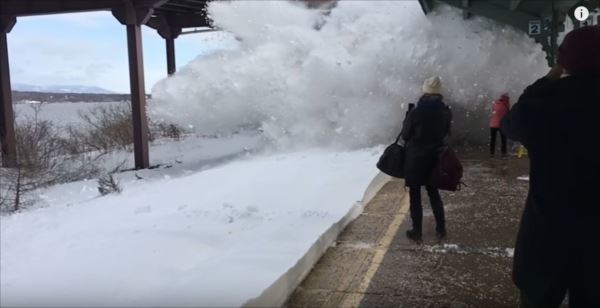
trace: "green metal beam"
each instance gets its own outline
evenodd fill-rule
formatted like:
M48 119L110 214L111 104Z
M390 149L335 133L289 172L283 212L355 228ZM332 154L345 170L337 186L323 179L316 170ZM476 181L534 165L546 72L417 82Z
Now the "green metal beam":
M512 11L516 10L519 6L521 2L521 0L510 0L510 4L509 6Z
M426 15L433 10L440 4L445 4L462 10L465 18L475 15L485 17L510 26L526 33L540 43L547 54L548 65L553 65L556 61L558 34L565 29L563 26L567 15L572 8L579 4L584 3L589 7L593 4L599 4L600 0L551 0L547 1L531 0L498 0L492 1L474 0L470 1L466 0L418 0L422 8Z
M492 19L497 21L514 27L523 31L527 32L529 27L529 21L534 20L538 20L542 17L517 11L512 11L507 7L500 6L488 1L471 1L469 7L463 7L463 0L436 0L439 2L447 4L451 6L465 10L472 14L481 16Z

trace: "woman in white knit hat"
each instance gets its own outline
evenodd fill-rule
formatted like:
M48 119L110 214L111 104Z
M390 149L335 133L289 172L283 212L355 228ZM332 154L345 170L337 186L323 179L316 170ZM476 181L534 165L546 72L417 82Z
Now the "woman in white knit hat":
M413 228L407 231L407 237L416 241L420 241L422 236L422 227L423 211L421 201L421 187L425 185L436 222L436 233L439 238L443 238L446 234L445 214L442 200L437 188L428 185L429 180L437 161L438 151L443 144L445 139L450 133L452 115L450 109L444 102L441 93L441 81L439 77L435 76L425 80L422 89L424 93L417 103L415 108L410 111L405 119L402 131L402 138L406 141L405 172L405 185L409 187L410 199L410 210Z

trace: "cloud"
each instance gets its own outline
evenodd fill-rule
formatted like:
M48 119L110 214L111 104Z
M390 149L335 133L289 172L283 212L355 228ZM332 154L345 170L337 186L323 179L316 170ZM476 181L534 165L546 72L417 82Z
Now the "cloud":
M108 11L87 13L49 15L19 18L15 27L8 36L11 76L11 82L36 85L69 85L73 84L102 87L115 92L129 93L128 55L125 28ZM150 89L155 83L166 76L166 60L164 40L152 29L144 27L143 32L145 77L146 88ZM181 36L176 43L177 63L180 67L200 55L225 47L226 43L222 33L206 33Z
M110 82L114 79L128 81L127 75L120 77L116 68L122 66L127 68L127 58L126 49L116 52L99 43L85 40L71 40L58 37L54 38L43 37L35 35L11 36L10 47L10 59L12 78L15 82L44 85L77 84L93 86L104 86L101 84ZM112 89L120 91L121 89Z

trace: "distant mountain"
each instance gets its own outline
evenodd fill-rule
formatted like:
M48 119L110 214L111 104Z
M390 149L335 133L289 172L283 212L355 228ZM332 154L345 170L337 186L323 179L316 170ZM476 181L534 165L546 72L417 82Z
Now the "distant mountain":
M14 91L29 92L60 93L81 93L104 94L114 94L114 92L105 89L100 87L79 85L37 85L21 84L17 83L12 85L12 88Z
M130 94L111 94L89 93L60 93L30 92L12 91L13 102L17 103L38 102L52 103L61 102L105 102L126 101L130 100Z

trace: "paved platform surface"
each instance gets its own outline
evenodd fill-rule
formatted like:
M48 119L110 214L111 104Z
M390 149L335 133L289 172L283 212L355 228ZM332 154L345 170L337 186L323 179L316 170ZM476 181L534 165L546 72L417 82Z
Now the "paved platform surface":
M330 248L286 303L288 307L518 307L518 292L511 282L512 250L527 190L527 183L516 179L528 172L527 159L498 160L474 156L464 158L466 188L459 192L442 194L446 209L448 237L440 242L434 234L434 221L425 192L423 190L424 214L424 229L423 244L417 244L405 238L405 232L410 226L408 211L408 196L401 181L389 182L366 207L364 213L343 232L335 246Z

